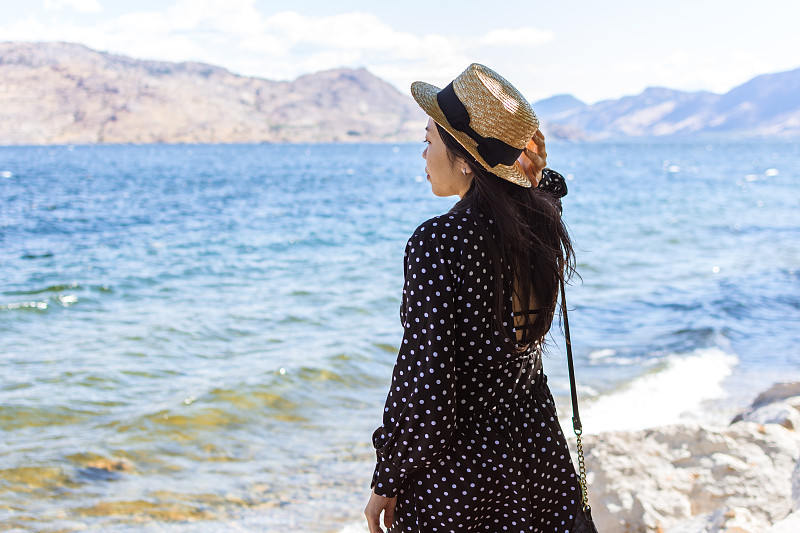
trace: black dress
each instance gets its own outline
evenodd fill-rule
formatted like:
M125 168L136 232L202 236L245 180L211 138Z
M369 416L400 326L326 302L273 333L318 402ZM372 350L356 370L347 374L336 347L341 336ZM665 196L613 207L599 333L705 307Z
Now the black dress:
M397 497L394 530L405 532L570 532L580 503L579 484L557 416L554 402L541 367L541 347L538 343L523 356L507 353L499 343L501 333L495 331L489 310L493 297L493 281L487 244L479 232L474 213L453 211L427 220L417 228L404 249L405 281L400 312L404 332L384 410L382 425L372 434L378 460L371 485L379 496ZM512 320L510 284L505 281L508 304L504 319ZM493 221L481 216L492 229Z

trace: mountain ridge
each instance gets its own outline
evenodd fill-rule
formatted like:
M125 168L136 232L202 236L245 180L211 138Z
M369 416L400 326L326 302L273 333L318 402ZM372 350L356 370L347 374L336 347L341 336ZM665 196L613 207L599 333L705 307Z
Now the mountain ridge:
M172 62L134 58L93 50L78 43L36 43L0 42L0 75L5 82L0 87L0 145L110 143L244 143L267 142L403 142L417 140L427 117L413 100L365 69L340 68L302 75L292 81L276 81L239 75L219 66L196 62ZM653 85L638 94L587 104L566 93L532 103L549 138L575 140L773 137L782 138L800 137L800 69L759 75L721 95L707 91L688 92Z
M729 138L775 137L788 138L800 137L800 68L782 72L759 75L723 94L706 91L687 92L663 87L648 87L639 94L601 101L594 104L569 107L549 114L541 113L546 124L572 128L588 140L638 138L699 138L710 136ZM551 105L548 99L533 103L534 109L542 102L546 108Z
M237 75L221 67L193 62L176 63L138 59L96 51L76 43L0 43L0 74L5 83L0 93L0 144L161 143L340 142L376 141L395 142L416 139L424 125L425 115L412 100L364 69L336 69L304 75L292 81L275 81Z

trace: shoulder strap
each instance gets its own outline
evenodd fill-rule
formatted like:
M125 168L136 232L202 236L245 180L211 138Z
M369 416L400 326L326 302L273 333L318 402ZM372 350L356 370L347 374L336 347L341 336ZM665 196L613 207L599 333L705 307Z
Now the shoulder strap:
M567 312L567 306L565 296L564 282L561 278L560 286L565 337L572 402L573 414L572 418L574 431L576 436L577 450L578 454L579 480L581 487L582 506L583 510L590 513L591 508L588 501L588 497L585 462L582 445L582 427L579 414L575 377Z
M562 306L562 311L564 322L564 327L570 384L572 401L573 421L573 427L576 433L579 433L582 429L579 412L577 395L572 352L568 320L566 299L563 279L560 279L560 286Z

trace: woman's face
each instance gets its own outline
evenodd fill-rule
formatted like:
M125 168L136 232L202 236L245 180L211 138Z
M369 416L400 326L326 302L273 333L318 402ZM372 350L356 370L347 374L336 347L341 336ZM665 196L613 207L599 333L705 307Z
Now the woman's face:
M431 182L432 192L437 196L443 197L455 195L463 196L469 188L473 175L466 163L460 158L456 158L452 163L448 156L447 149L443 142L433 119L429 119L426 128L425 141L427 145L422 155L426 162L427 179ZM462 169L466 169L467 174L462 173Z

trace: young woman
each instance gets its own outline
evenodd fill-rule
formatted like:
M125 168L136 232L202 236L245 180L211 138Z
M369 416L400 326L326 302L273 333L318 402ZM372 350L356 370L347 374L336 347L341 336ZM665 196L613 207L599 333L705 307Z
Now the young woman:
M380 427L372 434L377 456L370 499L365 510L370 533L382 531L380 521L394 532L571 532L581 502L580 487L541 364L543 340L553 320L560 280L574 271L574 256L569 237L560 215L560 199L566 192L558 174L547 170L544 137L538 130L538 119L525 98L506 80L486 66L473 64L443 90L419 81L411 85L414 98L430 117L425 134L426 172L435 196L459 195L460 199L450 211L423 222L409 239L405 251L405 280L401 310L404 333Z

